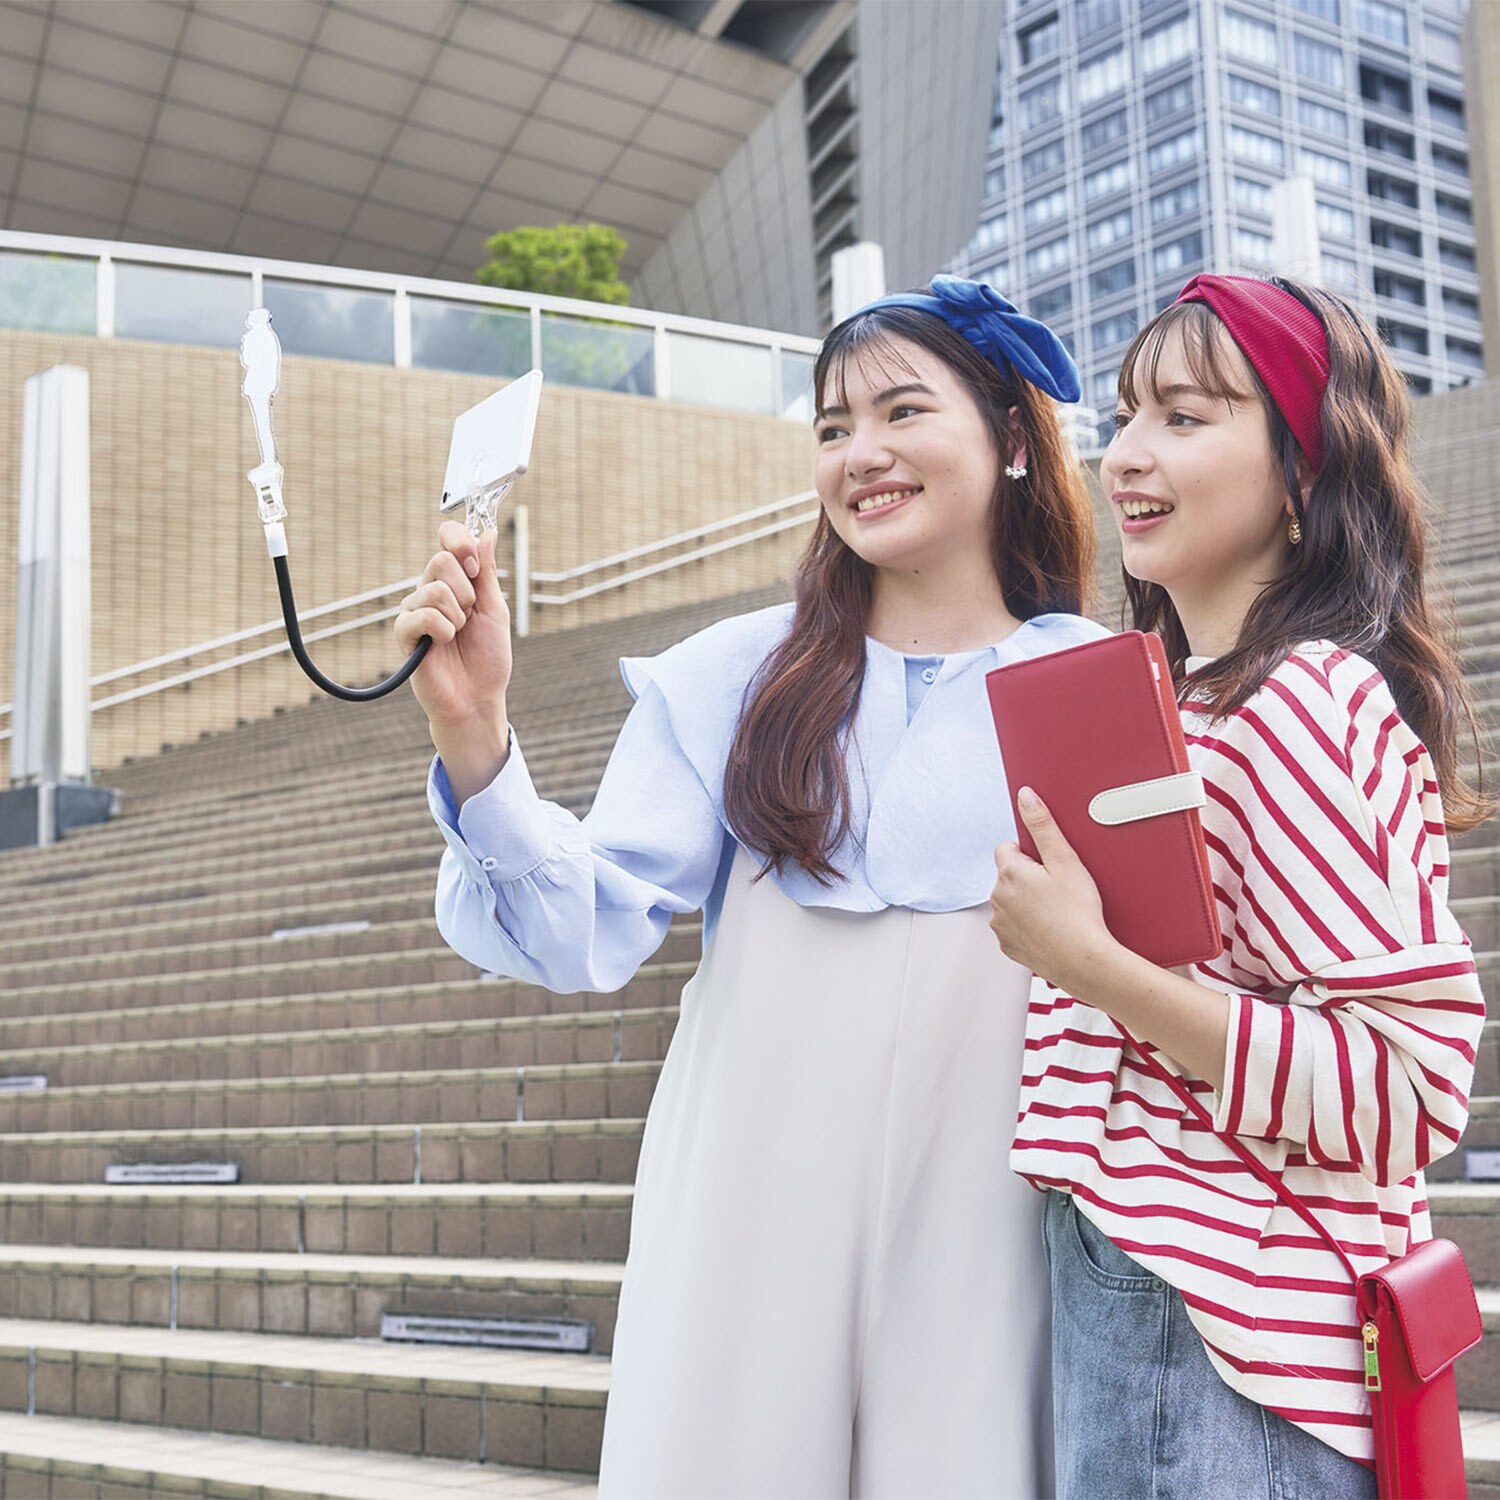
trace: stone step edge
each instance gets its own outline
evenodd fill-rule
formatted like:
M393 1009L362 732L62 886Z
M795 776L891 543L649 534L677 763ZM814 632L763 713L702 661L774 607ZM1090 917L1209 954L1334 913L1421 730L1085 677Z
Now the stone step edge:
M623 1262L593 1262L514 1258L441 1257L358 1253L234 1251L33 1245L0 1243L0 1269L44 1268L69 1275L85 1271L146 1272L178 1271L193 1276L230 1272L255 1272L272 1279L291 1277L385 1279L455 1282L521 1290L585 1289L607 1295L618 1290L624 1271ZM1500 1320L1500 1289L1481 1289L1481 1306Z
M223 1334L209 1330L145 1328L123 1325L0 1318L0 1363L22 1354L113 1358L133 1365L175 1366L228 1375L267 1371L306 1373L322 1384L422 1388L440 1387L447 1394L459 1394L464 1386L505 1399L546 1400L571 1405L602 1407L608 1389L609 1356L414 1344L283 1334Z
M0 1184L0 1202L52 1199L75 1199L189 1203L269 1201L279 1203L321 1206L350 1200L389 1200L408 1206L426 1199L482 1206L493 1204L550 1207L611 1207L633 1200L633 1185L622 1183L565 1182L494 1182L398 1183L215 1184L202 1186L83 1183Z
M203 1500L232 1496L239 1500L368 1500L372 1478L389 1494L397 1484L406 1500L544 1500L591 1500L598 1492L591 1479L556 1472L402 1455L85 1419L0 1412L0 1468L85 1484L127 1484L145 1490L158 1475L174 1481L173 1491L191 1495L185 1484L200 1481ZM256 1485L245 1484L246 1473L259 1476Z

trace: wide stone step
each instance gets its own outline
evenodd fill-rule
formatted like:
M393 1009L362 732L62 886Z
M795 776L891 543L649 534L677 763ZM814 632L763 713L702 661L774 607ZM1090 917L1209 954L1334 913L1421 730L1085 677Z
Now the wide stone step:
M468 1069L487 1070L663 1059L678 1017L676 1006L496 1020L492 1015L474 1019L281 1032L227 1037L204 1037L7 1052L3 1066L21 1076L45 1073L50 1090L233 1079L280 1079L318 1075L361 1073L371 1075Z
M596 1473L610 1361L600 1356L379 1344L270 1334L236 1334L0 1319L0 1410L135 1423L471 1461L479 1460Z
M617 1263L390 1256L103 1249L0 1244L0 1317L338 1338L380 1339L383 1314L396 1313L473 1318L582 1320L593 1327L592 1352L611 1353L623 1266Z
M253 906L247 901L214 903L214 909L164 920L131 920L108 925L90 923L87 930L78 930L77 914L28 919L25 934L7 938L4 956L6 963L23 964L57 957L60 937L65 939L69 953L80 958L94 954L123 955L145 950L164 953L177 948L266 939L276 930L368 922L372 927L433 918L432 891L412 888L411 882L387 877L389 894L329 892L325 885L296 896L280 890L268 893L261 903Z
M373 1125L226 1130L166 1130L0 1134L0 1182L103 1184L108 1166L119 1164L228 1163L239 1165L241 1182L257 1184L419 1184L505 1181L513 1184L575 1182L628 1184L634 1180L644 1120L627 1118L610 1120L473 1122L431 1125Z
M1459 1360L1455 1368L1460 1405L1467 1407L1493 1409L1500 1408L1500 1336L1500 1287L1480 1285L1476 1290L1485 1336L1478 1347Z
M1470 1500L1500 1500L1500 1410L1473 1409L1461 1412L1461 1420Z
M96 1005L63 1014L0 1018L0 1050L47 1049L97 1043L142 1042L165 1038L228 1037L278 1032L401 1025L414 1023L623 1010L671 1004L697 964L701 948L701 926L690 922L673 926L658 953L621 991L560 994L514 979L470 978L425 984L272 994L264 997L202 1000L154 1006L110 1009L111 989L108 984L74 992L79 1005ZM0 1073L14 1073L20 1070L0 1056Z
M602 1183L455 1183L445 1184L153 1187L58 1185L0 1186L0 1243L95 1248L421 1256L623 1262L627 1250L632 1192L628 1186Z
M1429 1182L1462 1180L1466 1171L1466 1151L1473 1149L1500 1150L1500 1098L1495 1095L1481 1095L1477 1093L1470 1100L1468 1124L1457 1148L1424 1169ZM1486 1027L1488 1038L1481 1051L1481 1067L1484 1072L1492 1073L1495 1065L1494 1032L1497 1022L1489 1022Z
M1454 1240L1464 1253L1472 1279L1478 1285L1500 1285L1500 1183L1435 1182L1428 1183L1428 1194L1435 1234ZM1492 1404L1500 1410L1500 1391Z
M586 1475L569 1478L542 1470L392 1454L85 1419L0 1413L0 1491L10 1500L150 1500L151 1496L191 1497L200 1500L386 1500L578 1500L593 1500L598 1488Z

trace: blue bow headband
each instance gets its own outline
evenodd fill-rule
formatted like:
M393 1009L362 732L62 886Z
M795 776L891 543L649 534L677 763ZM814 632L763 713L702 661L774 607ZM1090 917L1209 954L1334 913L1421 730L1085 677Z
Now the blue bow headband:
M938 274L931 279L931 294L895 293L875 300L859 310L858 315L886 307L909 307L941 317L985 358L1002 370L1013 367L1022 377L1060 402L1077 403L1081 396L1081 384L1076 364L1055 333L1044 324L1020 313L1016 307L986 283Z

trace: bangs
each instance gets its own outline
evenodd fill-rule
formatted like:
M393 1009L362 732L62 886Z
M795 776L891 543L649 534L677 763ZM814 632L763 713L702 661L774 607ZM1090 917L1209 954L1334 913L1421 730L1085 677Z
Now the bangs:
M916 371L898 345L901 334L875 313L845 323L829 335L819 353L814 369L815 415L820 417L830 404L848 410L847 375L851 365L873 372L891 386L915 377Z
M1169 348L1179 350L1190 382L1233 408L1258 400L1269 400L1264 387L1212 309L1202 301L1170 305L1138 335L1127 350L1117 379L1119 399L1132 410L1139 406L1142 390L1156 405L1167 405L1160 367Z

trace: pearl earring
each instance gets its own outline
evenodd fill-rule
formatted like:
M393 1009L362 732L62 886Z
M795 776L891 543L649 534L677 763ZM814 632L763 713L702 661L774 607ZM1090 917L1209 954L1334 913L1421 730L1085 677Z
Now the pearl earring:
M1020 465L1006 465L1004 471L1006 478L1013 480L1018 480L1026 477L1028 473L1028 469L1024 463Z

